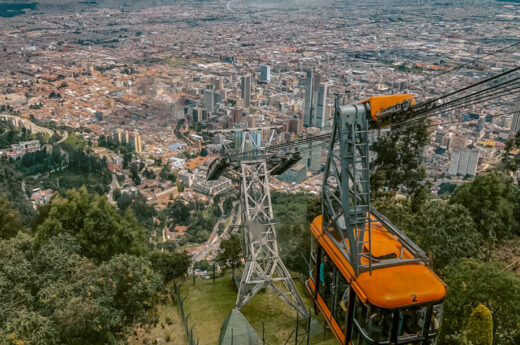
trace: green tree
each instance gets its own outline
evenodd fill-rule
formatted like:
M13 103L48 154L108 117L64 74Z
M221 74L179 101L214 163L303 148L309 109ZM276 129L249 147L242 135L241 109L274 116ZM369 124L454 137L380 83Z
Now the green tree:
M62 233L68 233L75 237L80 245L82 254L97 261L103 261L118 253L127 253L137 255L143 255L146 251L146 238L144 229L133 216L130 210L125 211L124 216L120 216L113 205L108 202L105 196L89 195L84 187L78 190L70 190L67 194L67 198L56 198L53 202L47 219L38 228L36 236L36 244L38 248L52 237Z
M480 304L486 305L493 313L493 324L495 325L494 344L498 345L515 344L520 344L520 297L520 279L510 272L504 270L504 264L480 262L474 259L465 259L456 265L448 266L444 271L444 280L449 288L444 304L444 317L441 327L440 344L450 344L447 337L455 335L465 328L466 323L473 310Z
M491 311L484 305L480 304L475 308L470 316L468 323L467 330L467 337L470 342L474 345L493 345L493 320Z
M139 172L139 168L137 164L136 163L132 163L131 165L130 163L130 174L133 181L136 186L141 184L141 178Z
M21 187L24 178L22 173L16 168L15 163L0 158L0 194L5 194L12 208L20 214L21 220L24 224L29 224L34 216L35 212L31 205L28 201Z
M518 154L517 156L513 156L512 151L520 148L520 131L515 134L515 136L507 141L506 144L504 157L502 161L503 169L508 172L513 172L518 170L520 165Z
M229 216L230 215L233 207L233 201L235 200L235 196L230 196L226 198L223 203L223 207L225 215Z
M145 312L146 308L152 306L151 300L161 286L161 277L158 273L154 272L150 262L144 257L137 257L125 254L118 254L108 261L99 266L98 273L103 279L97 279L99 289L113 298L113 306L120 310L124 311L125 316L131 319L134 315L138 315Z
M183 184L181 182L177 182L177 188L179 193L180 193L184 192L185 188Z
M22 226L19 215L16 211L13 210L10 203L5 194L1 194L0 197L0 239L8 239L15 236L22 228Z
M452 194L455 190L457 186L458 185L451 183L447 182L443 182L438 186L440 187L438 193L439 195L446 194Z
M171 280L182 280L186 276L190 263L190 259L189 255L185 252L179 253L169 253L153 252L150 257L154 271L160 273L165 283Z
M229 239L225 239L221 241L220 248L220 252L218 256L218 261L222 263L223 265L227 265L231 266L232 270L232 277L236 276L235 275L235 270L240 264L242 256L242 251L240 238L236 235L232 235Z
M130 153L124 153L123 156L123 160L122 165L123 169L127 169L132 159L132 154Z
M472 257L478 252L482 237L480 233L476 230L475 224L468 211L462 205L456 204L449 204L443 201L432 201L425 204L421 211L414 215L411 222L405 224L405 232L422 248L432 256L432 267L438 269L457 262L464 257Z
M2 344L25 345L50 345L59 344L59 333L53 321L48 317L46 317L37 312L22 309L9 319L5 327L5 334Z
M277 227L277 234L280 251L280 255L286 266L291 270L305 273L308 269L305 259L310 253L310 234L309 227L315 217L321 213L321 196L302 193L293 194L274 192L272 195L273 211L276 218L280 223Z
M468 209L477 226L478 230L486 240L490 243L495 240L501 240L510 237L514 223L513 214L513 208L509 200L509 192L507 186L507 181L505 177L493 171L488 173L476 176L474 180L460 185L455 191L450 200L451 203L457 203L462 205Z
M3 326L7 320L12 319L16 313L25 305L29 305L34 302L34 297L31 293L31 282L33 278L30 262L27 257L29 252L27 244L29 238L20 238L28 235L20 235L15 238L0 241L0 308L2 312L0 315L0 325ZM1 340L3 335L0 335Z
M373 148L377 155L373 163L374 173L371 178L371 185L374 192L387 188L393 191L403 190L407 193L412 194L422 187L426 175L424 167L422 165L422 155L424 147L429 142L429 135L427 121L421 121L411 126L400 128L390 131L388 135L382 136L373 144Z
M202 271L207 270L209 270L211 266L211 263L207 260L201 260L196 262L195 262L193 267L194 269L198 269Z

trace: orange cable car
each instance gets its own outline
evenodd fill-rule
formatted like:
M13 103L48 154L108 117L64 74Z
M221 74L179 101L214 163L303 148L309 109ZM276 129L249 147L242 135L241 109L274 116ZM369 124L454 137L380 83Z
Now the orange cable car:
M314 219L310 229L312 234L310 266L306 288L314 299L316 313L321 313L339 342L346 345L404 344L425 345L435 345L442 317L442 303L446 293L446 286L428 266L428 260L424 252L409 239L386 218L370 206L370 194L368 160L368 129L376 124L381 107L374 113L370 108L372 99L372 110L382 103L388 108L383 109L386 118L397 119L410 108L410 103L416 103L408 94L373 98L356 105L336 106L333 131L324 179L322 195L322 206L323 214ZM340 146L340 155L332 153L336 144Z

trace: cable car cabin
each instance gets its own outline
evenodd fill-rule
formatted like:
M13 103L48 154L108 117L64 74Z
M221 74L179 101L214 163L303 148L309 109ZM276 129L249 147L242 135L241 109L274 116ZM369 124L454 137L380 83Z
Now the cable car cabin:
M329 236L334 236L333 231L326 233L322 230L322 216L318 216L311 225L312 238L310 272L310 277L305 283L310 294L314 297L316 313L320 312L326 320L339 342L348 345L396 344L435 345L441 320L442 310L442 302L446 293L446 285L422 262L404 263L400 265L391 265L362 272L356 277L351 265ZM398 257L413 257L398 238L390 232L371 214L371 232L372 260L383 261Z

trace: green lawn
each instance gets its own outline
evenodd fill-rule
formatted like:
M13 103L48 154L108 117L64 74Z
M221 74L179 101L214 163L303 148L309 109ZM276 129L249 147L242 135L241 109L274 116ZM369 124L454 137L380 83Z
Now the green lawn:
M182 294L185 298L184 305L186 313L190 313L190 326L195 325L194 332L199 340L199 345L217 345L221 326L234 306L236 298L236 290L229 274L217 279L214 285L211 280L197 280L195 287L190 280L186 281L182 288ZM290 334L296 329L296 312L286 304L268 288L267 291L259 294L241 310L241 311L262 338L262 321L264 322L265 336L265 344L270 345L284 345ZM327 332L325 341L322 333L311 339L310 344L317 345L333 345L337 344L330 331ZM296 280L297 286L305 300L306 304L311 308L311 301L304 292L303 284ZM306 321L300 321L300 335L299 344L305 344L302 338ZM288 344L294 344L295 340L293 336ZM318 323L323 324L320 318Z

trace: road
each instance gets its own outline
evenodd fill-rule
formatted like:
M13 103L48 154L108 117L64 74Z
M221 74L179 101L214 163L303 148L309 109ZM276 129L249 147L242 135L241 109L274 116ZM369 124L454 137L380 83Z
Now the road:
M13 115L8 115L4 114L0 116L0 119L13 119L21 122L24 128L28 129L33 133L39 133L43 132L48 134L50 138L54 135L54 131L50 129L43 127L38 126L28 119Z
M208 255L217 253L219 249L222 238L227 235L230 227L236 225L240 225L241 221L241 217L237 217L237 215L240 215L241 208L239 202L235 201L233 204L233 208L230 217L226 218L220 218L219 220L215 225L211 234L208 239L203 245L199 246L199 250L195 251L197 252L192 255L192 264L198 261L204 260ZM219 224L228 220L229 218L229 221L224 229L223 228L222 234L218 235ZM238 202L239 206L236 212L235 210L235 206Z
M52 130L48 128L42 127L35 124L30 120L28 119L19 117L19 116L3 114L4 115L0 115L0 119L4 120L7 119L13 119L21 122L24 128L28 129L33 133L39 133L43 132L48 134L50 138L51 137L56 133ZM62 138L54 144L59 144L64 142L68 137L69 133L65 130Z
M29 199L26 192L26 183L25 179L22 179L21 188L21 189L26 200L30 200Z
M115 174L112 174L112 180L108 194L108 201L113 204L117 203L113 200L113 193L116 188L119 188L119 184L118 182Z
M62 143L66 140L67 140L69 134L67 130L66 132L65 130L64 135L58 142L57 140L56 144L58 144Z

